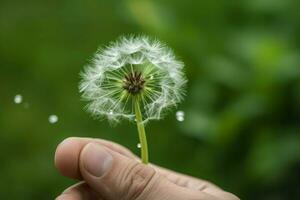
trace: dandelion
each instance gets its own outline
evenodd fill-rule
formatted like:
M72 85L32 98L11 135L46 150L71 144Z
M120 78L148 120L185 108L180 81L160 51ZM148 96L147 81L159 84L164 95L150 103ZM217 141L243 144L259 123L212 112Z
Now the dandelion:
M144 124L151 120L157 120L161 119L166 111L175 106L183 100L184 92L184 87L186 83L183 71L183 63L175 59L174 53L166 46L157 40L151 39L145 36L122 37L103 49L99 49L90 63L81 74L82 78L79 88L84 100L88 101L87 110L96 118L107 118L111 123L116 123L123 119L134 121L137 125L141 147L141 152L142 162L148 164L148 154L147 143Z

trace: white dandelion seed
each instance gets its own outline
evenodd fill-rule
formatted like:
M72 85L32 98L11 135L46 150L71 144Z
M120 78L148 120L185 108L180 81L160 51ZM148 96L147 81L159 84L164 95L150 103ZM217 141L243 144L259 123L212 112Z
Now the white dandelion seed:
M179 122L183 122L185 117L185 113L182 111L177 111L176 114L176 118Z
M137 148L141 148L141 143L137 143Z
M23 99L22 95L18 94L14 97L14 101L17 105L18 104L22 103Z
M133 105L133 99L138 97L144 122L161 119L165 111L169 108L175 106L183 99L186 80L183 73L183 63L175 59L173 52L163 44L156 40L150 39L145 36L132 36L130 37L122 37L116 42L110 44L107 48L98 50L95 55L91 63L87 66L82 74L82 80L79 87L83 98L89 102L87 109L91 114L97 118L106 118L112 122L118 122L123 118L135 121L135 115Z
M58 122L58 116L56 115L50 115L48 118L49 123L54 124Z

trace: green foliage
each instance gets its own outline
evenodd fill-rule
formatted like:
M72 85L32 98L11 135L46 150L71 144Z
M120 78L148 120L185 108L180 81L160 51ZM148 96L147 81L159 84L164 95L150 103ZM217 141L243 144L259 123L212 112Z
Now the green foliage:
M186 64L186 72L189 80L186 101L178 109L185 111L185 121L177 122L173 111L164 121L154 122L146 127L149 141L150 161L172 169L209 180L238 195L243 199L297 199L299 195L300 177L299 173L300 163L300 45L299 0L254 0L224 1L136 0L117 1L83 0L41 1L1 0L0 7L0 155L1 160L0 173L0 199L52 199L73 182L59 175L54 166L53 159L56 146L63 139L70 136L97 137L109 139L124 145L138 153L136 132L134 124L125 123L112 129L106 121L95 121L82 109L85 103L81 102L77 87L80 79L78 73L99 45L104 45L121 35L129 33L144 33L154 36L167 43ZM12 100L16 94L23 94L23 104L15 104ZM55 124L50 124L47 117L52 114L58 115L59 121Z

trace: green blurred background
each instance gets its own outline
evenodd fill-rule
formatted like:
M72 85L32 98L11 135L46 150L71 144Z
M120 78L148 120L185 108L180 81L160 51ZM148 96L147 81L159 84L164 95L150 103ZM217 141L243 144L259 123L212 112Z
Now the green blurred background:
M132 33L144 33L166 42L186 65L186 72L189 80L186 101L176 109L185 111L185 120L181 122L176 120L174 109L165 120L150 123L147 127L150 149L150 158L152 162L184 173L210 180L223 188L236 194L243 199L260 199L267 200L298 199L300 195L300 26L300 0L248 0L226 1L164 0L158 1L122 0L1 0L0 5L0 199L53 199L65 188L75 182L61 176L54 167L53 158L57 144L68 136L95 137L104 138L120 143L138 154L136 129L134 124L126 122L111 128L106 121L95 121L83 109L84 105L78 92L79 73L99 46L107 44L121 35ZM48 119L53 113L59 117L56 123L49 123ZM23 95L22 103L16 104L13 100L17 94Z

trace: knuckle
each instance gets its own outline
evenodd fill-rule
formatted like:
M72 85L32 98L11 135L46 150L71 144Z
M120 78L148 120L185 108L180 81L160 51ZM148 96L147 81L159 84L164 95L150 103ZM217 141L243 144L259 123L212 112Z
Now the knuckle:
M132 200L137 199L141 196L147 195L146 193L154 186L156 171L152 168L148 166L138 163L129 168L130 170L125 181L125 183L128 185L124 188L127 188L126 193L127 194L123 195L127 197L124 199Z

